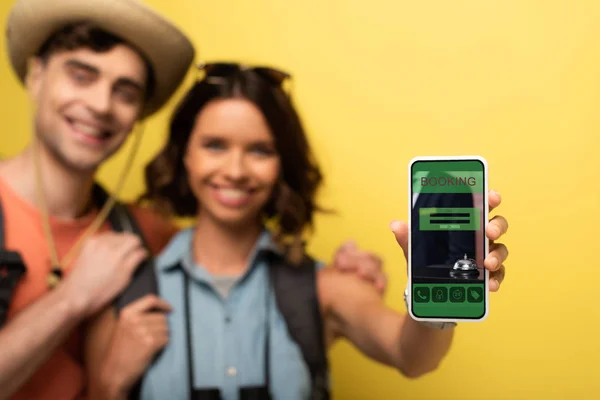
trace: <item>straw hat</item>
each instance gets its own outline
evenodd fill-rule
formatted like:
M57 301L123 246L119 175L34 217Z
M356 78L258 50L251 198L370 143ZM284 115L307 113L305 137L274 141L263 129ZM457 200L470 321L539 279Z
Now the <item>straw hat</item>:
M195 56L193 45L183 32L159 14L138 0L17 0L10 12L7 22L7 46L11 65L22 83L27 73L27 63L29 58L37 53L43 43L55 32L64 26L73 22L88 21L128 42L144 55L153 66L156 83L155 90L144 111L144 117L152 114L162 107L174 93L183 80Z

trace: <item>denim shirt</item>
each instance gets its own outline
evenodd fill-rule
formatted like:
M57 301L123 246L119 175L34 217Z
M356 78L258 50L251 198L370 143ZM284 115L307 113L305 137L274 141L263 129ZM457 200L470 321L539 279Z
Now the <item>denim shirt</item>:
M274 296L269 284L268 266L263 258L258 256L260 249L274 248L270 234L266 231L261 235L251 255L247 269L234 285L225 299L216 288L213 277L202 266L193 264L192 241L193 229L189 228L178 233L156 260L156 269L160 296L172 306L173 310L168 316L170 341L151 365L142 382L142 400L189 400L188 357L184 303L184 273L189 280L191 342L194 365L194 385L195 389L220 388L222 399L238 400L240 387L264 385L265 379L265 333L268 325L270 339L270 388L273 399L296 400L309 399L311 385L310 374L299 347L289 335L285 321L277 308Z

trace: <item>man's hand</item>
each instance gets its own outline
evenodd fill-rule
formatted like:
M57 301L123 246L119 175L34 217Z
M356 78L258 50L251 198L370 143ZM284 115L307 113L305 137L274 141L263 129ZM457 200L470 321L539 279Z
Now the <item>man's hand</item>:
M82 313L85 317L90 316L102 308L124 289L131 279L133 272L147 256L147 252L144 248L138 236L130 233L105 232L87 240L83 246L80 254L73 266L72 271L63 282L63 289L68 293L68 297L77 313Z
M348 241L339 247L334 256L333 266L339 270L349 273L354 273L374 285L381 296L385 293L387 278L383 271L382 264L382 259L374 253L362 250L361 251L353 241Z
M508 222L503 216L495 216L490 220L486 229L486 235L490 242L489 253L484 262L484 267L490 271L489 278L489 288L492 293L498 291L505 276L505 269L504 262L508 256L508 248L503 244L495 242L508 231ZM405 258L408 259L408 227L406 223L398 221L393 221L390 226L395 236L397 241L404 253ZM501 196L496 192L490 189L489 194L489 210L490 212L496 208L501 204Z

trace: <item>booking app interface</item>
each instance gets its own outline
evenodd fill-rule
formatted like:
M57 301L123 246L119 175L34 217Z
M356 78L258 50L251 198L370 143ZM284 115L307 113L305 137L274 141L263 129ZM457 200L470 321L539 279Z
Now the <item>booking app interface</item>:
M416 161L411 168L412 183L411 192L412 202L411 229L412 237L411 242L412 306L413 312L417 317L479 319L485 315L485 276L483 264L485 256L485 236L484 205L485 199L484 166L481 161Z

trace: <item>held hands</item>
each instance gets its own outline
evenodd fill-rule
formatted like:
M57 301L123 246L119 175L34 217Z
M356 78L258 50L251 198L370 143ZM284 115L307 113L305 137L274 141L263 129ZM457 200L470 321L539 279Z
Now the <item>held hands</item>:
M490 242L489 253L484 262L484 267L490 271L489 278L489 288L492 293L498 291L505 276L505 268L503 264L508 256L508 248L503 244L495 242L507 232L508 226L508 222L503 216L495 216L490 220L486 230L486 235ZM394 221L389 225L394 234L398 243L402 249L406 259L408 252L408 224L398 221ZM501 196L496 192L490 189L489 194L489 210L490 212L499 206L501 202Z

